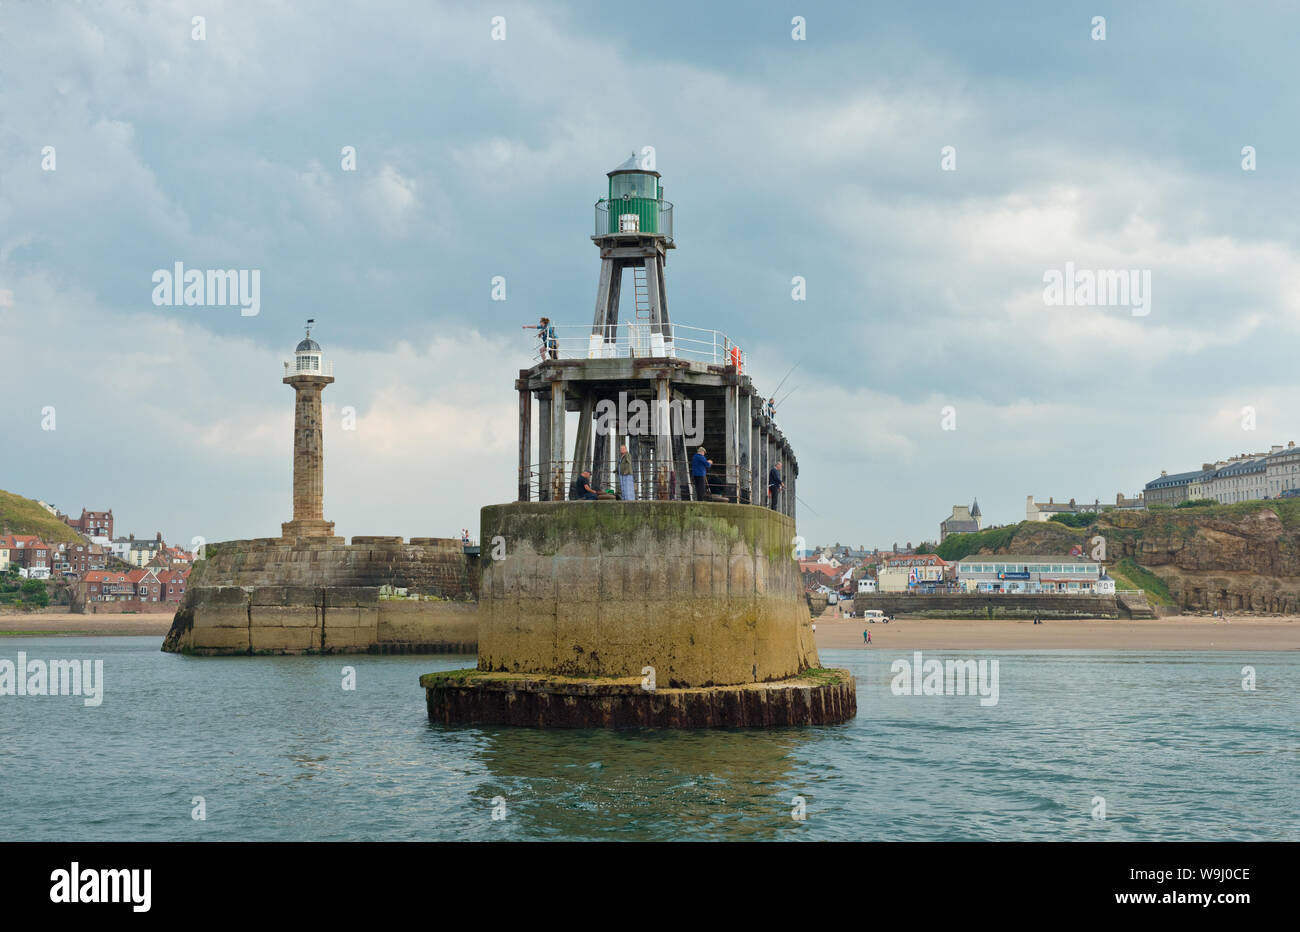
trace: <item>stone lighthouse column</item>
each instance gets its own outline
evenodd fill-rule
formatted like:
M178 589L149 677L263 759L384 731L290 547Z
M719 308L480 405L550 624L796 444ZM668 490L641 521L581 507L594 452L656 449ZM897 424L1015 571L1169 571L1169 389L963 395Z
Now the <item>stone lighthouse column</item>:
M320 346L311 340L309 328L308 335L296 348L294 362L286 365L286 374L282 381L295 389L295 420L293 458L293 521L282 523L282 536L286 539L308 538L342 540L333 536L334 524L323 519L323 442L321 400L323 388L334 381L329 369L322 363Z

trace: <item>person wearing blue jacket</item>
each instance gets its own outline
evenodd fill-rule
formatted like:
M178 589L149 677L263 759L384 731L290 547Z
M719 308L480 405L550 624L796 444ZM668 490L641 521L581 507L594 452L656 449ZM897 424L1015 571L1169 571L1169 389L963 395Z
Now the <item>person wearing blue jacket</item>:
M707 473L713 462L705 457L706 450L702 445L691 459L691 477L695 492L696 501L705 501L707 497Z

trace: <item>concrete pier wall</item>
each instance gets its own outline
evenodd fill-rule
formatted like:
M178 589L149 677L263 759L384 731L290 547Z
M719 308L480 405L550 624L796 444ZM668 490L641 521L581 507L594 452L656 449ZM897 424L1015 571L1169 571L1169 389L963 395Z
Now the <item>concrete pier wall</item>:
M793 520L785 515L755 506L701 502L597 502L513 503L482 508L481 540L485 543L479 611L479 670L588 677L640 676L644 667L653 667L660 688L729 685L786 679L819 664L797 564L792 558ZM491 559L486 548L497 537L504 541L504 559Z
M277 538L211 544L191 575L186 594L163 646L163 650L207 654L362 653L473 653L477 646L477 557L465 554L459 540L418 538L406 543L395 537L354 537L351 545L332 542L287 542Z

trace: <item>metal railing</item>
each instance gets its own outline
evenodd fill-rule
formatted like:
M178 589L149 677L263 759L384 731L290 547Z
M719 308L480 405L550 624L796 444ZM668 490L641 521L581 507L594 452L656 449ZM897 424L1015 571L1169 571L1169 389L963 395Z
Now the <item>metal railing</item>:
M622 233L642 233L662 236L670 244L674 243L673 230L673 206L671 202L656 199L639 197L627 197L620 199L610 200L603 198L595 204L594 236L603 236Z
M633 474L633 488L636 500L672 500L691 501L699 499L686 462L674 464L661 479L653 461L643 457L634 459ZM552 461L549 472L545 464L530 464L527 478L530 501L565 501L576 500L572 493L576 472L574 460ZM734 465L718 464L710 469L706 477L708 495L718 495L725 501L749 504L748 470ZM594 470L589 464L583 467L592 473L590 487L597 493L621 495L621 485L616 462ZM753 504L765 505L766 488L762 488Z
M616 328L595 328L584 325L562 325L550 327L555 337L547 348L545 336L538 335L533 357L536 362L548 359L648 358L677 358L719 365L733 365L743 372L746 362L746 354L722 332L672 324L658 332L650 321L619 322Z

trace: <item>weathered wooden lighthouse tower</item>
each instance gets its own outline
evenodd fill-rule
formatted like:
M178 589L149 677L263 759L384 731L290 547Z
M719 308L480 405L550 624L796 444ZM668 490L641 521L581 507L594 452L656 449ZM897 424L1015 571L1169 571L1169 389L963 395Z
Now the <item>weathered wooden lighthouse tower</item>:
M311 326L315 320L308 320L305 338L296 346L293 363L286 362L283 383L292 386L296 391L293 466L293 521L282 523L282 537L287 540L307 538L343 543L343 538L334 536L334 523L323 520L323 442L321 400L323 388L333 382L332 363L323 362L321 347L311 337Z
M690 478L690 458L702 445L713 464L707 478L707 500L768 506L769 472L779 461L785 485L775 504L778 511L794 519L798 465L793 451L744 371L744 352L720 331L673 324L669 314L664 272L668 250L675 248L672 204L665 200L660 172L641 166L635 155L608 173L608 194L596 201L593 239L601 261L592 327L555 327L555 341L546 345L538 364L520 372L516 382L520 403L518 501L565 501L574 478L586 469L598 490L618 487L618 446L625 443L634 464L634 486L637 500L699 500ZM623 278L631 270L634 295L629 314L620 317ZM578 413L572 456L566 458L566 412ZM533 454L533 402L537 402L536 459Z

